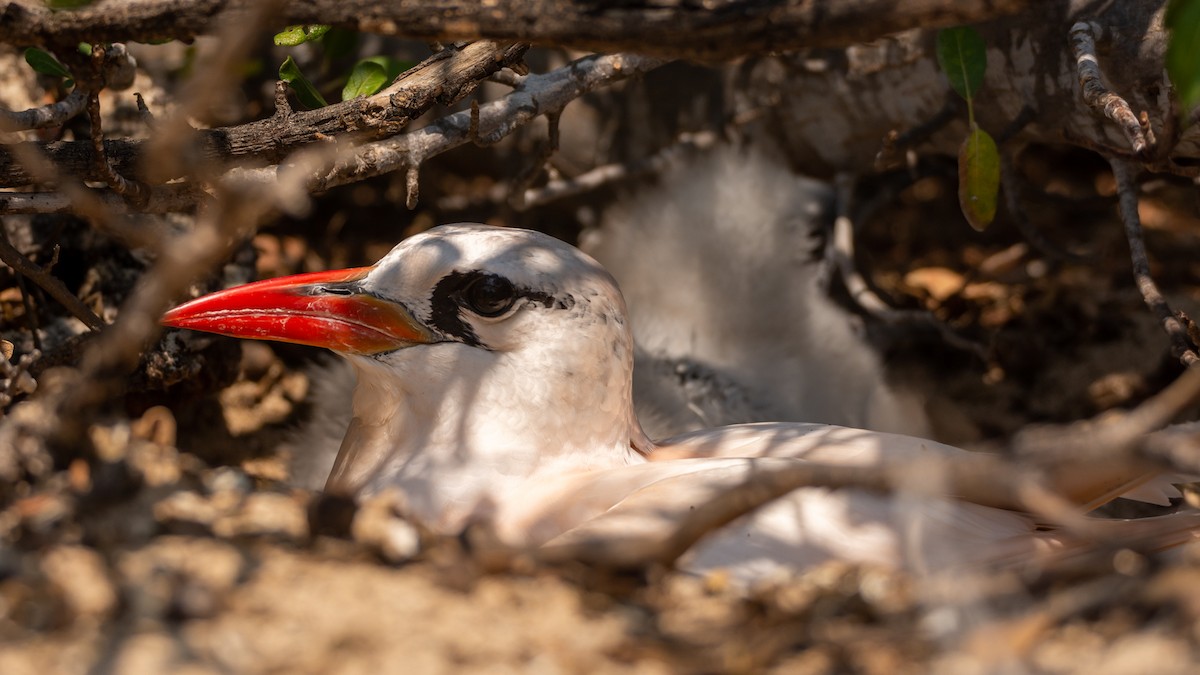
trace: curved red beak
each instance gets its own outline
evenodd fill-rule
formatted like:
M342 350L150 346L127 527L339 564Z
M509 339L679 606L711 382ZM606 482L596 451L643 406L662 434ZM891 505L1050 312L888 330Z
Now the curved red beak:
M260 281L209 294L183 304L167 312L160 321L167 326L215 333L241 338L280 341L322 347L343 353L369 355L433 341L433 335L412 317L402 305L363 292L358 284L372 268L351 269L301 274Z

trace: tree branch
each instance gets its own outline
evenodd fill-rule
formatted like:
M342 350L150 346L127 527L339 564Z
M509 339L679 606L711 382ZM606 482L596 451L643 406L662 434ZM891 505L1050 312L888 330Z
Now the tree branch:
M498 141L539 116L559 112L572 101L599 87L644 73L662 64L663 60L624 54L584 57L562 68L540 75L528 75L519 87L503 98L478 108L478 136L493 141ZM421 129L402 135L362 145L348 152L339 152L327 170L316 171L306 185L308 191L316 192L398 170L416 167L429 158L475 140L472 110L465 110L445 117ZM268 187L278 180L279 166L237 171L230 179L248 182Z
M276 18L280 27L293 24L333 24L361 31L435 41L475 40L525 41L597 51L648 51L660 56L719 59L812 47L836 47L867 41L914 27L936 28L977 22L1016 13L1031 3L1026 0L728 0L712 3L621 2L606 3L583 0L496 0L486 3L469 0L320 0L286 3ZM218 14L246 12L257 0L145 0L137 3L107 4L56 13L25 0L0 3L0 42L52 45L84 42L145 41L192 38L211 31Z
M88 93L81 88L77 88L62 100L55 103L21 111L8 111L0 110L0 132L13 132L37 129L62 124L81 113L84 109L88 101Z
M395 83L373 96L338 103L315 110L277 114L269 118L237 126L196 131L196 145L202 159L226 161L250 157L270 163L278 163L297 148L319 141L323 137L353 132L370 138L392 135L436 104L449 105L474 91L480 82L496 72L520 61L529 45L521 44L502 46L489 42L477 42L458 48L450 48L428 58L399 77ZM61 172L94 181L107 181L107 176L100 171L90 141L15 144L19 147L37 147ZM104 151L113 170L124 176L145 180L146 169L141 165L150 141L121 139L104 141ZM17 187L35 182L34 178L20 163L17 148L0 148L0 187ZM160 182L179 176L152 176Z
M425 160L476 139L479 135L497 141L540 115L561 111L569 102L598 87L649 71L661 64L662 60L626 55L587 57L550 73L525 76L518 88L504 98L477 108L478 112L464 111L450 115L419 130L403 135L350 148L328 145L315 162L292 158L287 164L303 164L312 174L306 185L308 191L316 192L397 170L417 167ZM57 192L0 192L0 214L73 212L79 209L77 195ZM191 183L179 183L152 187L146 203L135 210L140 213L161 213L183 210L208 198L208 194ZM226 176L226 180L254 184L267 190L279 182L280 165L237 171ZM107 209L109 216L133 211L121 196L111 191L89 190L86 198ZM410 193L416 196L415 181L410 179Z
M1094 39L1101 30L1098 25L1085 22L1077 22L1071 28L1069 33L1074 57L1076 61L1080 88L1085 102L1093 109L1117 124L1128 141L1133 154L1144 158L1153 152L1153 135L1150 131L1148 119L1144 116L1140 119L1134 113L1126 100L1105 86L1096 51Z
M48 293L92 330L98 330L106 326L105 322L67 288L62 281L35 264L11 244L6 237L0 237L0 259L18 273L30 279Z
M1131 252L1132 268L1135 282L1146 304L1157 316L1161 325L1171 341L1171 354L1185 365L1194 366L1200 361L1188 338L1187 332L1179 318L1171 308L1151 275L1138 208L1137 186L1133 169L1128 163L1119 159L1112 159L1110 163L1116 180L1121 214Z

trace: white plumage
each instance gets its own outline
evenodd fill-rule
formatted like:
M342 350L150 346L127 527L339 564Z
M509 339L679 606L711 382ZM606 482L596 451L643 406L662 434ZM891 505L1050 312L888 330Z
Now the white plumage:
M672 517L698 507L726 487L756 472L799 462L860 466L969 455L963 450L917 438L833 426L784 423L720 427L652 444L635 417L631 398L632 338L621 293L609 273L581 251L538 232L464 224L440 227L405 240L369 271L304 276L301 281L274 280L218 293L173 310L165 319L170 324L262 338L337 344L359 373L351 423L328 481L328 490L364 496L388 489L399 489L415 517L436 530L454 534L473 518L489 518L504 541L517 546L552 545L602 533L619 547L623 537L667 537ZM850 489L800 488L700 542L681 564L697 572L723 566L745 581L835 558L891 565L916 571L1010 561L1063 545L1056 534L1040 531L1026 514L973 502L973 495L945 498L933 490L890 496ZM1083 503L1112 491L1113 483L1132 487L1149 476L1100 467L1096 488L1075 489ZM307 320L334 327L337 337L308 333Z

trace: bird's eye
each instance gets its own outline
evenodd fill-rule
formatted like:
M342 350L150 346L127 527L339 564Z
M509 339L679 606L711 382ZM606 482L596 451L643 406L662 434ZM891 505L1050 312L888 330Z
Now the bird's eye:
M496 317L502 314L512 307L516 300L516 290L511 282L503 277L491 275L486 275L475 278L464 290L462 296L468 308L481 316L488 317Z

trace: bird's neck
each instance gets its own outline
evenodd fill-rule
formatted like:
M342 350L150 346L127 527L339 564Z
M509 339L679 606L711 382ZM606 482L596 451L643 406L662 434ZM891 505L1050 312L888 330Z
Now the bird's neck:
M641 462L649 445L632 412L630 383L579 374L568 387L552 386L565 380L554 360L532 365L527 359L506 358L452 344L424 347L435 356L384 364L369 361L355 362L360 380L354 396L354 416L327 485L329 490L366 495L392 487L400 490L413 514L430 526L454 532L473 516L498 506L529 481L555 474Z

